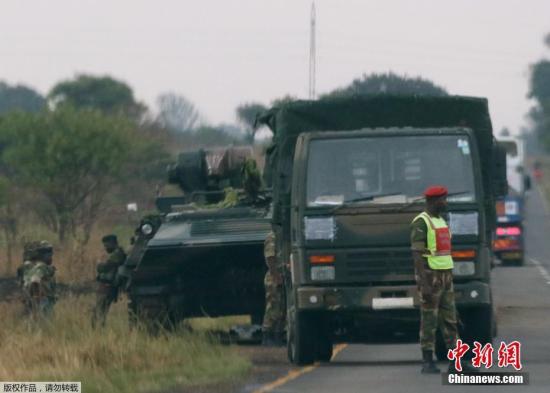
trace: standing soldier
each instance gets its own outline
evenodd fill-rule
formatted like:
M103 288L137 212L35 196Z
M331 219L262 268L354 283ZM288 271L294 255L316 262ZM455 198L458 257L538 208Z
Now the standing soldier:
M265 311L262 329L263 334L262 345L267 346L280 346L284 345L282 338L284 330L285 316L284 294L283 277L276 251L275 243L275 235L272 230L266 238L264 244L264 256L268 269L266 273L264 281L265 291Z
M103 327L105 326L107 314L112 303L118 301L118 289L117 274L118 268L125 262L126 255L123 249L118 245L118 241L116 235L111 235L103 236L102 241L105 250L109 256L105 262L98 264L96 280L98 281L96 293L96 304L92 316L92 325L95 329L98 319Z
M447 210L447 189L442 186L432 186L425 189L426 205L426 210L414 218L411 224L411 245L415 269L415 276L420 299L421 322L420 329L420 342L423 360L421 372L431 374L440 373L433 359L435 347L436 331L440 329L448 349L454 348L459 337L457 327L457 322L452 273L453 261L451 254L451 234L442 214ZM464 363L463 370L470 373L476 369ZM456 372L453 360L449 365L449 372Z
M30 261L25 261L20 271L21 282L25 298L25 308L26 313L32 316L47 316L51 314L56 300L56 292L55 269L53 265L53 247L49 242L45 241L28 243L24 255Z

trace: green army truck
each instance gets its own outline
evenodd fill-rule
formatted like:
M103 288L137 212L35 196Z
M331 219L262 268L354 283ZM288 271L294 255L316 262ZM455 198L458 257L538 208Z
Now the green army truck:
M443 97L393 96L380 95L315 101L295 101L269 111L259 120L270 126L275 136L268 160L273 191L273 222L283 264L286 268L287 326L288 355L291 362L299 364L330 360L334 342L390 342L417 337L419 320L419 302L410 247L410 222L424 207L423 191L428 185L439 184L449 188L449 211L447 219L452 233L455 288L461 335L465 341L490 342L497 331L490 282L492 259L491 243L495 222L495 198L506 193L505 159L494 138L486 99L454 96ZM440 336L436 352L440 359L447 354Z

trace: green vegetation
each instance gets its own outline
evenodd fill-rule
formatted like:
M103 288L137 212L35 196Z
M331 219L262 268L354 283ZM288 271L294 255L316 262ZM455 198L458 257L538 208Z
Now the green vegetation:
M534 99L535 104L528 113L528 117L531 123L531 129L537 136L546 151L550 151L550 60L546 59L542 59L531 66L530 75L530 83L528 97ZM550 50L550 34L548 34L543 41Z
M46 105L46 100L36 91L26 86L20 85L11 86L4 82L0 82L0 115L12 111L37 112L43 110Z
M55 105L63 105L67 104L80 109L95 109L107 114L123 114L136 119L144 113L146 109L144 105L136 101L132 89L125 83L108 76L77 75L74 79L62 81L56 84L51 90L48 96Z
M63 298L56 306L55 314L51 321L43 321L38 325L32 325L28 320L17 317L18 305L5 303L0 303L0 313L4 316L0 321L0 359L11 359L0 363L0 380L24 380L81 381L85 392L91 393L96 392L157 392L180 387L218 383L234 382L245 375L250 368L250 362L238 354L235 348L220 345L214 338L204 331L193 333L184 328L172 334L149 335L141 329L128 330L125 306L121 300L112 308L106 329L93 330L90 326L89 315L93 300L91 296ZM202 321L203 325L215 326L215 322Z
M321 97L324 98L330 98L354 95L392 94L401 95L417 95L440 96L444 96L448 95L447 91L443 88L426 79L418 77L413 78L406 76L401 76L391 73L363 75L362 77L354 80L347 86L335 90Z

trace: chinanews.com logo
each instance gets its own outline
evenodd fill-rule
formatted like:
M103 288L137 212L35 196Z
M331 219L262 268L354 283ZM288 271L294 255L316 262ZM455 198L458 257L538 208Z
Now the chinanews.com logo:
M492 344L488 343L483 345L475 340L473 348L460 340L457 340L455 348L448 351L447 357L450 361L454 361L454 367L456 371L443 374L443 384L448 385L527 385L529 381L529 377L528 373L520 372L523 368L521 360L521 343L518 341L513 341L509 343L501 342L495 355L495 349ZM473 355L471 358L471 367L464 369L462 362L467 360L462 358L471 350ZM496 365L502 371L496 372L487 372Z

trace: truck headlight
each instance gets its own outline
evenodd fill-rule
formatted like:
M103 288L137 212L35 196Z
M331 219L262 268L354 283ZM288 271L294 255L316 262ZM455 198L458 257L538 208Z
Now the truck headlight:
M151 235L153 231L153 227L152 225L148 223L144 223L141 227L141 232L146 236L147 236Z
M475 274L475 266L474 262L470 261L465 261L467 262L454 262L453 274L456 276L466 276Z
M311 268L311 279L317 281L321 281L334 280L335 278L335 267L333 266L314 266L312 267Z

